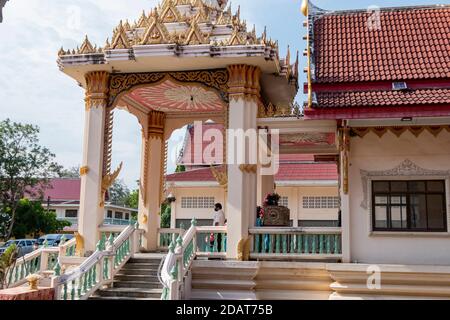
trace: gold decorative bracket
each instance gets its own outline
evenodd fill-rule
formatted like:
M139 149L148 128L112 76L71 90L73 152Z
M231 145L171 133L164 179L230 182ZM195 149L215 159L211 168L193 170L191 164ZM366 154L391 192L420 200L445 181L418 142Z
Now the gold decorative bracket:
M102 182L102 192L101 197L102 201L100 204L101 207L104 207L104 201L106 193L106 192L113 184L119 175L121 171L123 166L123 162L121 162L118 168L111 174L107 174L103 177Z

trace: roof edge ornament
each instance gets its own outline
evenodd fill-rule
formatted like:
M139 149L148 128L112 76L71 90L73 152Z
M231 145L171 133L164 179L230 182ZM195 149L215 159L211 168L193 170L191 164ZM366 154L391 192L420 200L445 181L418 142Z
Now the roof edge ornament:
M310 15L314 16L319 15L321 15L332 11L328 10L322 9L316 6L308 0L303 0L301 7L301 11L303 15L307 17Z

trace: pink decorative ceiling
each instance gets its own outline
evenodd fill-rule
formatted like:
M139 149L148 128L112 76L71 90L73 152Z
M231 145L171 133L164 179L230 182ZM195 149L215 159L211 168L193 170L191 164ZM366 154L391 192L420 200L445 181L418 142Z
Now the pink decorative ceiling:
M136 89L127 95L128 98L150 109L165 112L197 112L201 113L210 112L215 112L223 110L224 102L215 91L196 84L179 84L169 80L167 80L159 84Z

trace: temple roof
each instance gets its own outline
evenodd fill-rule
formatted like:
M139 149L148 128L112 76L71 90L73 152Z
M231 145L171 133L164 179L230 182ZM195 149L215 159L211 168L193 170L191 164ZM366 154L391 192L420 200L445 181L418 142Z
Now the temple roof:
M351 91L329 92L321 92L317 93L317 101L319 106L324 107L373 107L375 106L384 107L411 105L436 105L448 103L450 102L450 89L421 89L423 90L399 91Z
M275 177L275 182L291 181L289 182L314 181L337 181L338 179L337 167L335 163L320 163L308 161L295 160L291 160L286 162L280 160L280 166L279 171ZM168 183L185 182L216 182L213 172L210 168L200 168L198 169L191 170L183 172L171 174L166 176L166 180ZM221 166L216 169L219 170L224 170Z
M246 21L240 18L240 7L236 13L232 12L231 5L226 8L227 0L163 0L161 4L149 12L143 11L135 22L121 21L113 31L103 47L97 47L90 42L87 36L82 44L77 49L67 50L60 48L58 63L60 68L73 77L78 76L67 69L89 65L113 65L115 61L128 61L141 62L145 59L159 57L204 57L215 58L219 57L232 59L227 64L239 63L239 60L245 59L251 64L260 66L263 71L284 75L289 78L297 78L298 61L292 65L290 51L284 59L279 59L278 43L268 38L266 29L261 35L257 35L255 27L248 28ZM173 71L170 63L160 62L159 67L165 66L168 70L161 68L153 70L138 69L142 72L157 71ZM217 63L201 65L202 69L221 67ZM134 68L126 68L121 64L122 72L136 72ZM186 69L193 69L186 61ZM181 71L179 65L175 65L176 71Z
M372 29L367 26L373 13L365 11L347 12L332 12L314 18L314 48L315 82L324 83L388 80L393 81L400 80L450 78L450 29L449 25L450 17L450 6L396 8L380 10L379 30L375 24Z
M450 30L450 5L421 6L413 7L382 8L377 12L365 10L341 11L327 11L319 9L309 3L308 18L309 71L311 75L309 85L311 92L309 99L309 107L305 111L306 118L365 118L369 113L357 113L363 109L370 110L370 116L386 118L402 112L397 108L404 108L404 116L446 116L450 115ZM330 116L324 116L328 111Z

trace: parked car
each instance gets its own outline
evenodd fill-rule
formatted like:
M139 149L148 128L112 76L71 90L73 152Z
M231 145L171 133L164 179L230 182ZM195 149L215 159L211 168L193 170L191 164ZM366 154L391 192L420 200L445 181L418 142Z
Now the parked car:
M16 240L10 240L5 243L1 248L0 246L0 255L4 253L5 250L9 247L15 243L19 250L18 254L18 257L21 257L35 250L33 246L35 242L35 240L29 239L18 239Z
M39 247L44 245L45 240L47 240L48 246L59 246L62 236L63 238L63 235L67 242L67 240L70 240L75 237L74 236L70 234L51 234L40 237L36 242L37 246Z

